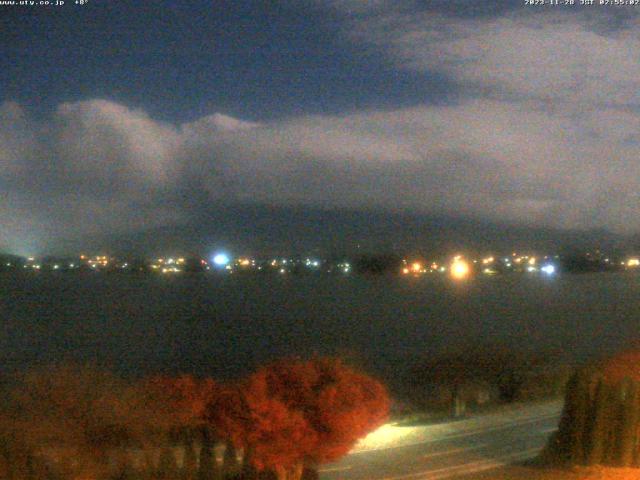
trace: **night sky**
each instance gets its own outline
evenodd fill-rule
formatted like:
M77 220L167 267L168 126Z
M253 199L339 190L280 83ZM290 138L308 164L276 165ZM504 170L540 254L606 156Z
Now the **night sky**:
M209 238L226 237L220 226L232 221L250 236L256 220L243 214L247 208L298 212L282 236L295 237L296 221L305 232L316 216L303 212L344 211L373 215L431 215L554 229L604 229L623 234L637 233L640 226L640 20L638 7L525 7L524 1L456 0L423 2L372 0L264 2L256 1L91 1L82 7L67 0L65 7L0 7L0 249L16 253L40 253L89 238L138 236L161 229L190 233L189 225L208 232ZM350 226L335 225L336 235ZM263 236L270 228L260 220Z

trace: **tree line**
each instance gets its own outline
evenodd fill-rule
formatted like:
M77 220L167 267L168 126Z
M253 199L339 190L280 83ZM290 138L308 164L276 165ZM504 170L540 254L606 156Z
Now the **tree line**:
M347 453L361 437L382 424L389 414L390 402L386 389L380 382L334 358L319 357L310 360L285 359L263 366L241 380L223 383L190 375L172 376L155 376L134 381L124 379L104 369L83 365L56 365L20 373L2 383L0 403L0 478L27 480L53 480L176 479L193 480L254 479L296 480L317 478L318 465L336 460Z

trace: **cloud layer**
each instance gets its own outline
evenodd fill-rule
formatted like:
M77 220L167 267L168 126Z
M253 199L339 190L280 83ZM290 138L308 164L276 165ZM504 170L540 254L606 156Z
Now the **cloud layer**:
M250 122L217 113L180 126L157 121L143 111L101 99L61 104L48 118L33 118L14 102L0 104L0 186L3 196L0 206L0 246L21 252L45 247L54 240L113 232L127 232L187 221L202 209L244 203L325 207L381 209L419 213L455 214L563 228L607 228L626 233L639 230L640 126L640 40L632 33L637 21L632 16L612 29L607 22L588 14L512 13L502 17L464 18L394 10L381 1L373 9L360 3L345 10L345 35L349 40L380 52L401 71L445 73L456 87L456 103L328 116L304 116L263 123Z
M350 35L356 40L374 45L386 54L390 61L401 68L419 71L436 71L448 74L468 91L512 100L523 99L555 101L582 107L595 104L624 106L639 105L638 92L640 85L640 39L637 34L638 18L634 11L626 10L627 16L622 21L606 9L520 9L501 17L464 18L448 17L428 11L410 13L378 8L351 17Z

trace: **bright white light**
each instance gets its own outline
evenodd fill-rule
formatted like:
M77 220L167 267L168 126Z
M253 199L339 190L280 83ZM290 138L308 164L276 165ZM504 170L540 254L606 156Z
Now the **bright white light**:
M230 261L230 259L228 255L224 253L218 253L213 257L213 261L216 265L221 266L226 266Z
M420 433L421 427L401 427L390 424L385 424L362 439L361 438L351 451L356 452L360 452L372 450L377 450L405 444L412 444L416 436Z
M550 275L554 274L556 270L555 266L550 264L547 264L540 268L540 270L543 272L548 275Z

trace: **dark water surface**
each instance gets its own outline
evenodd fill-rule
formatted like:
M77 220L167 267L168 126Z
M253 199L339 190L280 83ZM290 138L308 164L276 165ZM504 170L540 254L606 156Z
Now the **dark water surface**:
M562 349L572 359L613 350L640 336L640 276L626 273L614 274L562 275L552 278L524 276L481 277L459 284L437 275L421 278L375 277L291 277L217 277L213 276L141 277L113 274L31 274L1 273L0 278L0 368L6 370L67 359L103 362L121 371L136 374L159 371L173 372L184 371L226 378L240 374L269 359L292 354L347 354L386 376L394 376L410 358L439 352L453 346L499 342L518 347Z

